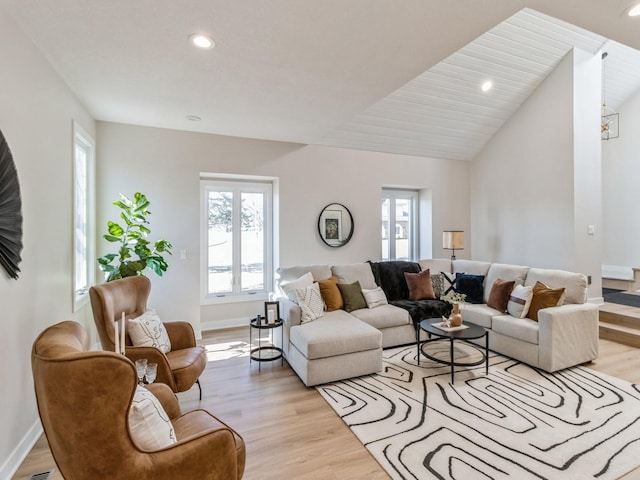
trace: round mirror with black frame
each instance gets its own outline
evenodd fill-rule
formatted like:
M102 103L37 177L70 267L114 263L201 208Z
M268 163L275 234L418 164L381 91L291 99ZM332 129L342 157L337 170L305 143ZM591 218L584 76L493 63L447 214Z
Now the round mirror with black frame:
M344 246L349 242L353 234L354 228L354 223L352 215L348 208L341 204L337 203L331 203L323 208L318 219L318 232L323 242L327 245L335 248Z

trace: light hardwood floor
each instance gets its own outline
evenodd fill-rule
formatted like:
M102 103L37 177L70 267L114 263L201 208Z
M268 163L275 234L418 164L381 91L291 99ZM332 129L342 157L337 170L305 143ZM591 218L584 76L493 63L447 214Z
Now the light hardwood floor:
M250 364L248 356L249 328L232 329L206 332L201 343L208 349L209 363L201 379L204 399L199 403L197 387L178 395L183 411L199 408L207 409L237 430L244 437L247 447L247 460L244 478L248 480L298 479L310 480L388 479L388 476L346 426L313 388L306 388L285 361L282 367L280 361L263 363L261 373L256 362ZM587 366L596 370L636 383L640 383L640 349L605 340L600 340L600 358ZM55 467L44 436L37 443L13 478L25 480L32 475ZM640 479L640 468L624 477L625 480ZM62 480L60 473L56 471L52 479Z

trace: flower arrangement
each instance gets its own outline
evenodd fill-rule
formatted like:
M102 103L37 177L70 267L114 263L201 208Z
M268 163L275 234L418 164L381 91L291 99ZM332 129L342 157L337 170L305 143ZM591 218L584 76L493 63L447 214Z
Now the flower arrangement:
M466 294L464 294L451 290L446 295L442 295L439 299L448 303L453 304L460 303L464 303L466 299Z

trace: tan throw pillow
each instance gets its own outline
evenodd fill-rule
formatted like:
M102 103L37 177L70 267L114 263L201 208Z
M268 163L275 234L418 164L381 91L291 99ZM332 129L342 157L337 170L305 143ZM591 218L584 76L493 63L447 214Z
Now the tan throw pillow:
M557 306L562 299L565 292L565 288L552 289L540 281L537 281L533 288L533 296L527 317L538 322L538 311L545 308Z
M418 273L414 273L404 272L405 279L409 290L409 300L436 299L434 292L429 268L428 269Z
M492 286L488 299L487 306L495 309L503 313L507 313L507 305L512 291L515 285L515 281L505 281L498 278Z
M333 276L328 279L319 281L317 282L319 286L322 298L326 306L327 312L343 309L344 305L344 301L337 285L338 277Z

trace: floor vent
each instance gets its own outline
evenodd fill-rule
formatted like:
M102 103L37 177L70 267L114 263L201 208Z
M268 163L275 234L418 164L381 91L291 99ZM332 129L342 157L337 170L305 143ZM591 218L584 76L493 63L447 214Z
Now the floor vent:
M53 474L55 470L55 469L49 471L33 474L29 477L29 480L50 480L53 478Z

